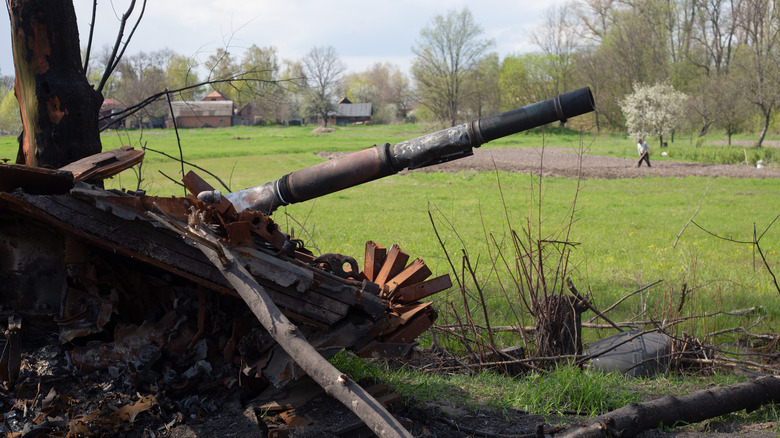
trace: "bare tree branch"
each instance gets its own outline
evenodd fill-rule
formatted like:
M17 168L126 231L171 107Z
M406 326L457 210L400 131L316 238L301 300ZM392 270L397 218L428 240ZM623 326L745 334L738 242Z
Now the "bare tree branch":
M83 67L85 74L86 74L89 65L89 61L93 39L95 25L96 19L96 15L98 0L93 0L93 5L91 18L90 25L90 29L86 51Z
M117 37L111 54L106 63L106 68L96 91L101 93L107 81L117 66L123 55L144 14L147 1L143 0L141 11L131 31L126 40L122 41L124 36L124 29L135 7L136 0L132 0L126 11L122 16L120 22L120 27L117 33Z

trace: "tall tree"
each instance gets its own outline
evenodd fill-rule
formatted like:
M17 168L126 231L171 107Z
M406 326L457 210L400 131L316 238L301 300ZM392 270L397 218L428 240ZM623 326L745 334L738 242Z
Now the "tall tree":
M126 105L138 104L149 96L169 88L167 75L168 65L174 54L170 49L164 49L153 52L140 52L123 58L117 65L115 72L115 79L116 83L115 97ZM161 99L153 102L131 116L133 126L139 126L146 120L153 117L163 117L169 112L166 102Z
M734 61L740 71L737 77L741 84L747 91L747 99L759 109L763 119L763 124L760 136L756 146L760 147L768 131L773 111L780 107L780 70L777 66L780 61L780 0L743 0L739 15L740 28L744 31L746 42L739 47Z
M461 12L450 11L445 15L437 15L420 33L420 39L412 50L416 57L412 64L411 71L417 87L421 104L430 109L437 118L449 121L452 126L461 118L460 105L463 96L465 78L476 69L494 44L492 40L481 39L482 27L476 23L469 9L465 8Z
M573 10L569 7L562 5L549 7L546 13L544 21L532 34L532 41L547 55L550 62L549 67L554 90L557 95L568 90L573 79L573 56L579 45L578 35L582 34L578 27Z
M277 116L281 119L299 118L305 123L307 116L305 105L305 96L306 80L302 63L298 61L283 60L281 71L279 77L282 90L280 104L277 110Z
M277 79L279 72L279 66L276 48L272 46L266 47L260 47L253 44L244 52L240 67L240 80L237 85L238 91L238 99L237 104L242 107L251 102L264 114L270 113L278 100L278 90Z
M500 109L499 84L499 60L497 53L491 53L484 57L478 66L468 77L464 101L465 113L470 119L480 118L498 113Z
M145 11L146 0L131 0L126 10L121 15L115 43L106 58L104 71L95 88L87 80L92 42L92 33L87 40L87 49L82 63L75 12L71 1L54 2L45 0L6 0L10 20L15 71L15 90L20 106L23 130L19 137L19 151L17 162L33 166L59 167L84 157L100 152L101 148L98 126L98 117L103 98L101 93L122 57ZM95 25L94 19L98 4L94 1L92 29Z
M717 74L727 73L733 54L733 50L737 43L737 24L734 0L710 0L700 2L701 10L695 24L694 43L701 55L697 59L699 65L708 77Z
M303 73L306 79L308 99L307 103L311 113L322 116L325 126L327 126L329 114L335 110L336 106L338 80L346 68L333 47L315 47L302 59Z
M397 113L402 119L406 119L413 100L413 93L410 86L410 82L408 76L400 71L400 69L396 69L392 74L390 88L390 97L397 107Z
M550 80L553 74L551 56L536 52L517 55L505 56L500 68L499 79L499 86L502 109L508 110L548 98L556 94L555 83Z
M715 124L726 132L728 139L728 144L731 146L732 136L742 130L751 116L755 113L754 109L745 97L746 91L741 85L739 81L726 74L723 74L712 78L712 87L711 92L714 96L713 101L713 116Z
M600 45L610 27L614 18L614 11L616 0L580 0L573 3L573 11L577 16L581 25L578 29L585 44Z

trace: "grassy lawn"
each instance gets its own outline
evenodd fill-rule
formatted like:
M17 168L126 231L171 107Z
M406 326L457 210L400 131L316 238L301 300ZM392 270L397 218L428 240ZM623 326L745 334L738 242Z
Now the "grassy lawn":
M780 212L773 201L780 197L780 183L773 180L682 178L655 178L577 181L561 178L539 180L528 175L499 172L462 172L454 174L416 173L394 176L280 210L273 217L284 229L305 240L316 252L340 252L362 259L364 242L370 239L386 246L397 242L410 256L423 258L437 274L448 273L449 265L434 233L428 214L433 215L449 252L459 264L461 249L469 252L490 291L501 289L491 272L487 236L491 234L500 242L512 231L520 232L531 224L531 233L544 239L557 234L567 222L576 194L577 202L569 240L579 243L568 262L572 277L580 289L590 291L597 305L604 308L625 294L658 279L665 281L647 293L626 302L622 317L640 312L639 306L660 312L675 303L684 282L692 290L691 313L762 306L772 322L780 311L772 278L751 246L717 239L691 224L673 247L686 222L702 201L696 222L711 232L740 241L751 241L754 224L760 235ZM233 190L261 184L294 170L323 161L315 152L359 150L381 142L394 143L444 127L428 125L376 125L341 127L331 134L311 134L312 127L286 127L201 129L180 131L184 159L215 173ZM162 174L180 179L180 164L157 153L147 151L139 187L154 195L179 195L183 192ZM111 132L103 134L104 150L126 144L144 146L176 156L180 155L172 129L125 133ZM581 139L575 132L552 129L528 131L489 143L491 147L557 146L575 148ZM616 134L584 140L592 153L635 158L634 142ZM761 246L774 272L779 271L780 229L775 225L762 237ZM106 183L109 187L134 189L139 185L136 171L128 170ZM709 155L723 156L732 148L707 145L699 149L679 139L668 150L710 150ZM0 158L15 156L15 138L0 138ZM203 172L195 170L218 188L219 184ZM502 303L495 304L499 316Z
M354 256L361 264L367 239L386 246L397 243L413 258L423 258L436 274L450 273L449 264L432 229L431 216L455 265L460 268L462 250L466 250L486 293L491 324L516 324L515 311L520 308L505 269L492 270L498 250L509 260L516 255L505 242L512 231L551 240L562 239L576 198L569 241L580 243L572 251L568 264L572 279L580 290L589 292L597 308L605 308L626 294L659 279L663 282L624 302L620 309L610 314L613 320L640 319L695 315L759 306L765 319L754 331L776 332L780 307L774 281L752 244L721 240L691 224L678 239L678 235L701 202L696 222L710 232L738 241L751 241L754 230L761 236L760 246L774 274L780 274L780 223L763 233L779 214L780 182L769 179L650 178L576 181L563 178L539 178L506 172L412 173L387 178L277 211L273 216L283 229L304 240L314 252L336 252ZM184 159L219 175L234 190L261 184L299 168L322 162L316 151L356 151L381 142L394 143L430 132L444 126L345 126L330 134L311 134L312 127L225 128L180 131ZM742 162L746 151L750 160L780 161L773 148L756 149L714 145L724 139L713 135L698 149L687 137L669 145L669 156L652 159L709 162ZM162 174L180 179L180 164L158 154L147 151L140 187L155 195L181 195L182 191ZM450 379L445 388L467 388L471 394L481 387L493 404L518 406L540 412L545 409L528 407L530 381L496 391L494 377L486 374L468 384ZM178 157L179 152L173 130L103 134L104 150L126 144L150 147ZM490 147L539 147L543 140L547 146L576 148L581 138L574 132L555 130L534 130L490 143ZM616 134L586 140L590 153L635 158L634 140ZM730 327L751 325L757 319L715 316L692 320L679 328L687 333L702 334ZM134 189L139 185L137 173L127 171L107 182L108 187ZM598 401L585 403L576 400L558 403L558 409L605 410L607 405ZM459 293L453 290L437 297L439 309L463 308ZM15 138L0 138L0 158L16 156ZM684 283L690 291L683 312L676 311ZM615 394L615 399L605 396L609 406L623 404L625 395ZM415 378L403 373L383 378L403 382ZM605 380L606 391L626 381ZM591 338L613 333L585 334ZM197 171L215 186L219 183ZM487 245L491 238L503 244Z

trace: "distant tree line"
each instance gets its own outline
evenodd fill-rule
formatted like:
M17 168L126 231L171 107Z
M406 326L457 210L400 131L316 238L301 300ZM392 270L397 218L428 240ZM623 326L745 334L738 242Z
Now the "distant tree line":
M500 58L467 8L436 16L419 32L409 76L390 63L378 63L363 72L348 73L333 47L316 47L300 60L281 60L275 47L250 46L238 57L228 49L219 49L201 64L169 49L123 56L102 91L104 96L130 105L164 89L174 90L210 82L175 94L174 99L193 100L216 88L241 107L252 102L270 124L293 117L304 119L331 111L342 96L355 103L372 102L375 124L423 119L444 121L453 124L529 104L583 86L590 86L596 99L596 111L589 122L594 129L654 133L634 123L645 118L640 111L626 111L627 101L635 107L659 105L662 99L635 99L631 96L644 86L649 90L674 90L673 97L682 101L674 110L683 115L659 131L672 139L676 128L704 134L714 126L730 135L745 131L758 133L760 145L775 120L780 101L780 0L573 0L570 4L551 7L530 37L539 50ZM0 84L0 129L17 130L12 101L6 94L12 79L4 75ZM93 84L100 81L111 53L94 54L87 74ZM168 105L161 99L134 115L136 124L146 118L166 115ZM658 112L658 108L646 108L645 113Z

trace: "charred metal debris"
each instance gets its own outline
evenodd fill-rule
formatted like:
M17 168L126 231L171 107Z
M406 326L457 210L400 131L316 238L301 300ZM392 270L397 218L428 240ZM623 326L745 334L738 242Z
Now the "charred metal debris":
M66 172L2 164L3 186L0 192L1 315L8 320L0 369L0 377L9 393L39 385L24 358L26 347L42 346L55 335L59 346L46 346L52 358L76 376L105 373L110 381L123 376L144 396L109 413L83 412L67 426L81 433L107 430L159 405L162 396L180 403L200 394L243 386L259 390L267 386L282 387L305 374L268 334L213 264L194 246L150 217L150 211L185 229L195 216L239 257L241 263L267 291L275 303L325 359L344 349L366 357L399 356L411 351L418 336L435 322L436 310L424 299L451 286L448 275L429 279L432 273L421 259L413 260L395 244L388 248L368 241L362 271L354 257L337 254L312 255L298 240L281 231L270 217L257 211L238 212L225 197L206 204L196 194L214 189L191 171L183 180L191 195L179 198L163 198L103 189L77 180L88 170L76 170L74 179ZM54 392L46 405L51 413L55 396L62 405L64 395ZM33 426L49 420L27 418ZM194 410L182 405L178 411L187 413ZM125 152L137 157L137 152L125 147ZM201 415L209 410L198 404Z

